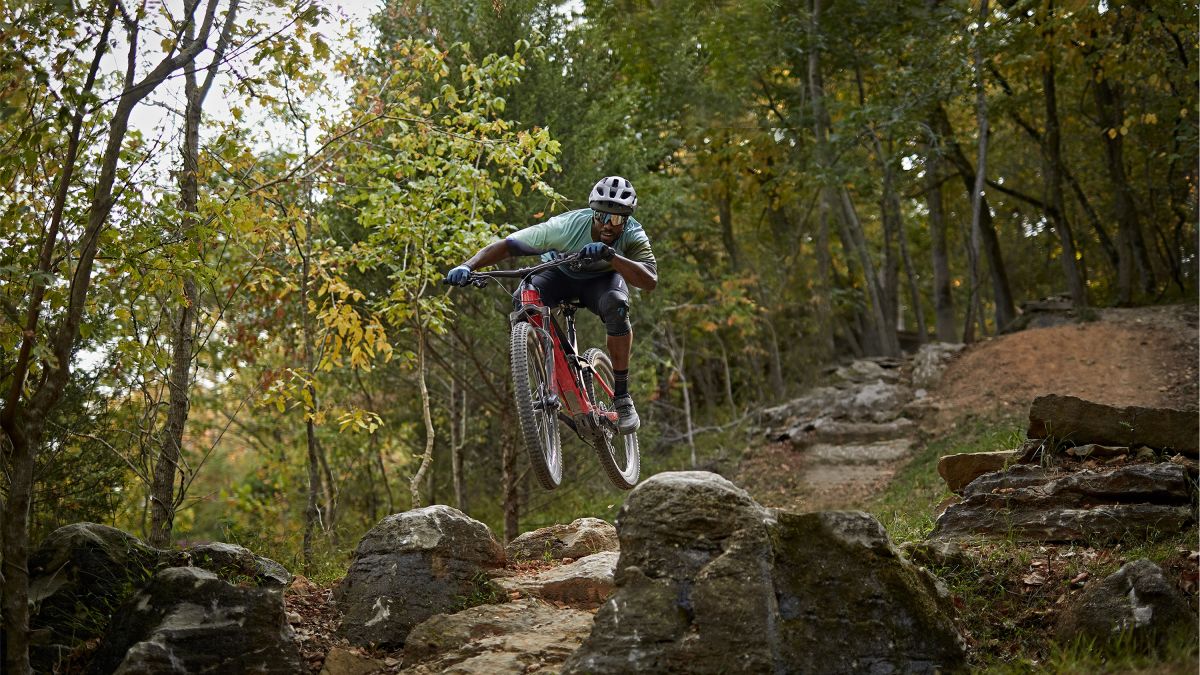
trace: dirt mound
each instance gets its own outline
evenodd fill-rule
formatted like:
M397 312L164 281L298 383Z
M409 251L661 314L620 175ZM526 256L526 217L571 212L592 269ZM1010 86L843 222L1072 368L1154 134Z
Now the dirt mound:
M1022 416L1037 395L1056 393L1116 406L1132 405L1197 410L1197 338L1198 310L1193 304L1155 307L1098 310L1098 320L1084 323L1035 329L997 337L971 346L948 367L936 392L944 420L967 413L991 413L1001 408Z

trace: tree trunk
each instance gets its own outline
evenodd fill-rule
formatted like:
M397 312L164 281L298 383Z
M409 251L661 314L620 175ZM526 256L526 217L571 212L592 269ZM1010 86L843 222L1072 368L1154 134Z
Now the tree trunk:
M466 400L466 390L461 391L461 404L453 379L451 379L449 396L450 402L450 417L452 476L455 504L456 508L465 513L468 512L467 499L463 477L463 448L465 444Z
M915 317L918 342L923 344L927 338L927 330L914 268L908 248L908 244L899 197L895 188L895 175L894 168L889 158L891 153L884 155L884 147L877 135L872 131L878 164L883 176L883 190L881 205L886 230L891 230L891 237L897 241L901 261L904 267L911 308ZM896 326L899 308L898 293L898 283L895 259L888 263L888 283L893 286L885 291L889 300L896 308L892 314L890 325ZM884 247L890 257L891 245Z
M989 15L989 0L981 0L976 32L973 38L972 52L975 78L976 96L976 112L978 131L978 139L976 169L971 195L972 205L971 234L972 282L971 294L973 299L978 298L979 281L978 277L977 254L983 237L981 220L983 191L985 185L989 124L986 95L983 78L983 62L979 43ZM1000 303L997 301L997 330L1003 329L1011 318L1002 321ZM993 263L993 270L997 266Z
M824 186L829 206L837 200L842 210L841 229L843 242L847 249L847 258L856 255L863 273L872 314L871 329L879 352L885 355L898 355L899 349L895 328L887 325L883 294L878 276L867 250L862 229L848 192L844 187L835 189L831 186ZM824 104L824 92L819 49L809 50L808 73L815 136L819 164L825 172L831 170L833 164L828 144L829 117ZM811 0L810 44L816 45L820 43L821 25L821 0Z
M932 143L927 148L925 179L927 185L926 198L929 214L933 276L933 292L935 308L937 340L944 342L956 342L958 338L953 300L947 243L944 204L941 188L941 171L942 161L940 148Z
M426 381L425 348L425 331L423 326L417 326L418 342L417 357L418 385L422 403L423 418L426 434L425 447L420 466L410 482L410 489L412 500L412 508L418 508L422 505L420 493L420 482L431 471L435 438L435 431L432 423L430 399Z
M0 452L4 460L0 468L9 475L9 495L3 511L3 558L4 582L0 598L4 627L4 672L19 675L29 672L28 529L33 493L33 471L37 450L43 440L45 420L58 404L69 380L71 355L77 342L103 228L107 225L113 204L113 188L129 119L135 107L173 72L193 62L207 38L216 12L216 0L210 0L196 42L166 56L139 81L135 82L138 51L136 22L132 25L123 90L108 125L108 135L93 187L84 230L79 238L73 273L68 285L66 306L47 336L47 346L54 359L45 359L41 380L30 388L27 379L40 329L40 316L48 282L39 277L32 283L25 328L15 362L8 374L10 389L0 408ZM81 107L73 118L50 220L40 253L38 272L50 276L66 197L71 191L84 112ZM91 93L107 43L118 3L110 1L97 44L96 54L80 93ZM194 21L194 13L186 21Z
M1082 308L1088 304L1086 289L1081 271L1081 265L1077 265L1075 244L1072 231L1066 214L1062 180L1061 135L1057 108L1055 51L1053 47L1052 31L1050 27L1045 44L1043 74L1043 88L1046 113L1046 128L1043 138L1043 155L1045 167L1045 180L1046 201L1051 207L1049 215L1059 239L1062 250L1060 257L1066 284L1075 306ZM1047 23L1053 25L1055 10L1053 0L1049 0Z
M1135 272L1141 293L1149 295L1154 292L1156 282L1142 233L1132 188L1129 184L1124 166L1123 149L1124 105L1120 88L1112 83L1100 68L1096 67L1096 81L1092 88L1100 117L1106 157L1106 166L1113 191L1113 215L1118 227L1117 246L1119 259L1118 270L1118 301L1122 304L1128 304L1134 301L1133 284Z
M977 195L979 199L979 225L980 249L988 259L993 291L993 300L996 306L996 320L998 328L1005 326L1015 318L1016 312L999 242L986 196L976 191L975 183L978 172L971 164L961 147L954 139L954 131L950 124L948 115L942 105L933 108L933 119L935 126L946 148L949 152L946 156L956 168L969 197L973 203Z
M189 269L183 272L183 303L172 326L172 364L168 379L169 404L151 490L151 521L147 542L158 548L166 548L170 543L176 509L184 498L182 480L180 494L176 496L174 487L183 446L183 437L189 410L189 397L196 336L196 320L200 298L194 274ZM193 229L198 219L199 188L198 184L199 158L199 136L204 102L230 40L240 0L231 0L213 56L213 64L201 85L193 68L185 69L185 95L184 132L180 181L180 203L183 216L183 239L191 242L195 237ZM193 26L186 28L185 45L195 40Z
M519 499L517 465L517 440L512 432L513 422L509 413L502 418L501 449L503 506L504 528L504 542L510 542L519 535Z

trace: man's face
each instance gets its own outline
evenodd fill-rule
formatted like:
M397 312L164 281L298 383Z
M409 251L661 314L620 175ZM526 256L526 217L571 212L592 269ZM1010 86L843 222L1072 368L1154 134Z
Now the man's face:
M629 216L612 214L593 210L592 233L592 241L601 241L610 247L621 235Z

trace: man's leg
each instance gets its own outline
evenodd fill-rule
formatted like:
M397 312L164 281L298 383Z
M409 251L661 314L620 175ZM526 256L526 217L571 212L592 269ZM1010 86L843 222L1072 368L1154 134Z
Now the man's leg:
M628 372L632 340L632 331L628 317L629 302L628 291L623 278L619 274L613 273L592 282L583 294L583 300L590 310L599 315L605 324L607 337L606 344L614 372L614 404L619 414L618 427L622 434L634 433L641 424L631 397L628 392Z
M633 336L632 329L627 334L618 336L608 335L606 343L608 353L611 359L614 370L628 370Z

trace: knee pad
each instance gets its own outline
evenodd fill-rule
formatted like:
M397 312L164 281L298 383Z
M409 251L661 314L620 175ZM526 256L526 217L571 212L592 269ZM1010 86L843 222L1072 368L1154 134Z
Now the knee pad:
M627 295L618 291L608 291L602 295L599 301L600 316L605 325L607 336L622 336L630 333L631 327L628 316L629 300Z

